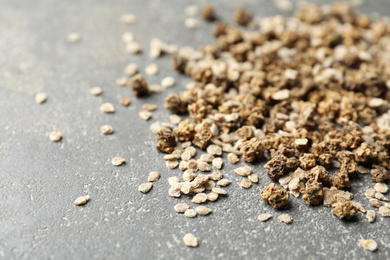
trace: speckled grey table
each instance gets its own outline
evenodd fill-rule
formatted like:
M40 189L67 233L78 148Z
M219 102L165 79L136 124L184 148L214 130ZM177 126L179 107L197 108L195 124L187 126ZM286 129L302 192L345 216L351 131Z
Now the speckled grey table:
M152 62L146 54L135 56L125 54L121 34L131 30L142 46L147 47L154 36L167 42L195 46L213 41L210 24L202 23L200 29L191 31L184 27L184 9L192 1L164 1L74 0L62 1L40 0L1 0L0 5L0 220L0 259L268 259L274 258L297 259L389 258L389 220L379 217L375 223L369 224L361 213L353 222L340 221L332 215L327 207L307 207L301 199L291 199L291 208L284 211L294 217L294 224L288 225L276 221L279 213L260 201L259 189L270 183L261 164L254 166L255 171L260 174L260 184L246 190L239 187L240 177L232 173L232 166L226 166L222 172L234 182L228 189L228 196L208 205L214 210L210 216L189 219L174 212L173 207L178 202L189 202L189 198L176 199L168 196L168 176L180 176L180 170L167 170L161 155L154 148L154 134L147 130L153 121L168 121L168 113L162 106L164 97L169 93L180 91L189 80L173 71L170 66L170 58L166 56L156 61L161 69L160 75L147 77L149 83L158 83L164 76L173 75L179 84L164 93L133 101L130 107L125 108L118 105L119 97L131 95L130 89L116 86L115 79L123 74L123 68L129 62L137 62L141 68ZM246 0L239 4L252 10L256 15L263 16L280 13L271 1ZM144 195L137 191L138 184L146 181L147 175L152 170L160 170L162 177L148 194ZM352 190L357 200L368 206L361 193L363 188L372 185L368 175L352 181ZM220 19L231 22L231 12L237 4L233 1L215 2ZM147 102L160 105L150 122L142 121L138 116L142 104ZM390 9L390 1L383 0L361 5L359 9L384 13ZM372 238L378 242L379 248L374 254L366 251L357 245L359 238ZM187 248L182 241L183 234L194 233L200 241L199 248ZM99 105L108 101L114 103L117 109L115 115L100 114ZM120 22L120 16L127 12L137 15L137 24L125 25ZM75 207L72 202L75 198L88 193L92 200L84 207ZM82 34L82 42L72 45L66 41L67 34L74 31ZM50 131L60 131L64 137L61 143L52 143L47 136ZM116 132L110 136L101 136L99 129L102 124L111 124ZM128 163L122 167L113 167L109 160L115 156L125 157ZM35 104L34 97L40 90L48 94L48 101L42 105ZM271 213L275 218L266 223L258 223L257 216L261 213ZM89 94L90 87L100 85L105 92L97 98Z

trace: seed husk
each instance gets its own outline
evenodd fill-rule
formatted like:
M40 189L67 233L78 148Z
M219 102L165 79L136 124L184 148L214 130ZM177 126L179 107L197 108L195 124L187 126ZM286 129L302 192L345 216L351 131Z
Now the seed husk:
M179 213L184 213L189 209L189 205L186 203L181 203L179 204L178 204L174 206L174 210Z
M227 179L222 179L218 181L217 184L218 185L223 187L227 186L231 184L231 181Z
M120 104L121 105L126 107L130 105L131 103L131 99L128 97L122 97L119 102Z
M187 209L184 213L185 216L189 218L194 218L198 215L197 214L196 210L192 209Z
M151 111L149 112L157 110L158 106L157 108L157 105L153 104L143 104L142 109L147 111Z
M278 219L279 221L284 223L289 224L293 222L293 218L288 214L283 214L279 216Z
M159 70L158 65L154 63L149 65L145 68L145 73L148 75L154 75L158 74Z
M240 183L241 187L242 187L246 189L250 188L252 184L252 181L248 179L243 179Z
M169 76L170 77L165 77L161 82L161 86L165 88L170 88L174 86L175 84L175 80L174 78Z
M146 121L147 121L152 118L152 114L148 111L146 110L142 110L139 114L140 118Z
M197 213L201 215L207 215L212 212L212 209L211 209L207 207L202 206L198 206L196 209Z

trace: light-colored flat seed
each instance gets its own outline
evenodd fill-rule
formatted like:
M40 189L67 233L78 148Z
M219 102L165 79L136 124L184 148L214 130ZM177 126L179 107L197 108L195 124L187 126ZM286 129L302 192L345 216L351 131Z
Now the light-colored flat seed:
M211 201L215 201L217 200L219 195L217 194L219 193L212 192L207 195L207 200Z
M194 188L190 189L195 193L203 193L201 192L205 191L205 187L203 186L201 186L197 188L192 187Z
M239 158L236 154L232 153L229 153L227 157L229 162L233 164L234 164L238 163L240 159Z
M190 146L186 148L185 151L189 151L192 157L196 155L196 149L192 146Z
M132 24L136 21L136 17L132 14L123 14L121 17L121 22L125 24Z
M192 209L187 209L184 214L186 217L190 218L194 218L198 215L197 214L196 210Z
M155 93L161 93L165 90L164 89L161 85L155 84L151 84L149 88L150 92Z
M173 160L167 160L166 163L166 167L172 169L176 168L179 164L179 161L175 159Z
M251 173L253 174L248 175L248 178L251 182L256 183L259 181L259 178L257 174Z
M185 181L187 182L182 183L181 188L182 189L180 189L183 194L189 194L191 190L192 185L191 184L189 181Z
M378 208L382 206L380 201L377 199L370 199L369 202L371 206Z
M102 134L104 134L109 135L107 134L112 134L114 131L112 127L113 126L108 125L104 125L100 127L100 130Z
M125 164L125 159L121 157L114 157L111 161L112 165L116 166L120 166L124 164Z
M340 168L341 167L341 163L337 160L333 159L331 161L332 166L336 168Z
M135 41L131 42L130 42L126 44L126 51L129 53L133 54L137 54L141 52L142 52L142 48L140 44L137 42L133 42Z
M147 111L151 111L149 112L157 110L158 106L157 108L157 105L153 104L143 104L142 109Z
M379 98L372 98L368 103L369 106L373 108L376 108L381 106L386 102L383 99Z
M289 224L293 222L293 218L288 214L283 214L279 216L278 219L279 221L284 223Z
M149 53L149 57L153 59L157 59L158 58L162 55L162 49L159 47L154 47L154 46L150 48Z
M191 6L187 6L184 11L187 16L195 16L199 13L199 9L198 6L194 5L189 5Z
M195 195L191 201L191 202L199 204L206 202L207 198L207 195L204 193L199 193Z
M213 173L209 175L209 178L215 181L221 180L223 177L222 173L220 171L217 171L213 172Z
M68 42L72 43L76 43L81 41L81 35L79 33L73 32L69 34L68 34L67 38Z
M227 191L223 190L225 189L215 187L211 190L214 192L220 195L226 195L227 193Z
M53 132L51 133L50 133L49 137L51 141L56 142L58 142L62 140L62 134L58 132Z
M186 27L191 29L195 29L199 27L199 21L197 19L193 18L187 18L185 21L185 25Z
M133 63L129 63L131 64L128 64L125 68L124 72L128 75L131 76L135 75L138 71L138 67L137 64Z
M144 183L142 184L138 187L138 190L143 193L146 193L150 191L150 190L153 186L153 184L151 183Z
M170 115L169 118L171 123L174 124L179 124L181 121L181 117L177 115L173 114L174 115Z
M384 206L390 208L390 203L384 203Z
M170 154L164 155L164 160L171 160L179 158L178 157L178 155L174 153Z
M181 159L184 161L189 161L192 157L190 152L188 151L184 151L181 155ZM188 165L187 166L188 168Z
M272 219L272 215L270 214L261 214L258 216L258 220L261 222L265 222L269 220L271 217Z
M169 77L165 77L161 82L161 85L165 88L169 88L174 86L175 84L175 79L173 77L167 76Z
M252 173L252 169L247 165L243 166L245 167L239 167L241 168L234 169L235 173L236 173L241 176L247 176L251 174Z
M139 113L140 118L146 121L152 118L152 113L150 113L150 112L146 110L143 110L140 112Z
M47 100L47 95L44 93L40 93L36 94L35 98L35 102L38 104L42 104L46 102Z
M248 179L243 179L240 183L241 187L242 187L247 189L251 187L252 183L252 181Z
M191 141L185 141L187 142L183 142L182 145L183 148L187 148L187 147L191 146Z
M362 239L360 241L359 239L359 244L365 249L369 251L376 251L377 249L377 244L374 240L370 239L366 240Z
M205 189L208 190L212 190L216 185L214 181L212 180L208 180L204 185Z
M231 184L231 181L227 179L222 179L218 181L217 184L218 185L223 187L227 186Z
M177 198L181 196L181 191L179 190L174 189L170 188L168 191L168 194L173 197L177 197Z
M80 206L85 204L90 200L90 196L88 195L83 195L85 196L81 196L77 198L74 202L75 205Z
M390 208L383 206L382 205L379 209L379 213L384 217L390 217Z
M371 210L368 210L366 214L366 216L367 220L371 223L375 221L376 217L375 211Z
M104 112L105 113L113 113L115 112L115 108L114 105L108 102L104 103L100 106L100 111Z
M210 154L209 154L205 153L207 154L203 154L200 156L200 160L204 161L208 163L212 163L212 162L214 158L214 156Z
M365 213L366 211L362 204L359 202L353 201L353 205L361 212Z
M199 160L197 161L198 169L201 171L206 172L211 171L211 168L209 164L208 163L201 160Z
M376 183L374 187L374 188L377 192L384 193L384 194L388 192L389 191L388 186L384 183Z
M119 86L126 86L127 82L127 81L126 77L120 77L116 79L116 84Z
M181 203L179 204L178 204L174 206L174 210L179 213L184 213L189 209L189 205L186 203Z
M280 100L284 100L289 98L290 94L290 91L287 89L283 89L278 91L272 95L272 99L280 101Z
M131 103L131 99L127 97L122 97L124 98L121 98L119 102L120 104L121 105L126 107L130 105Z
M179 165L179 169L183 171L187 170L188 168L188 162L183 160L181 161L180 161Z
M365 167L360 165L359 167L358 165L358 172L361 174L368 174L370 171L371 170Z
M168 177L168 181L171 186L175 184L178 184L180 181L178 177L174 176L169 178Z
M214 155L222 155L222 150L220 146L216 145L209 145L207 148L207 153Z
M215 158L213 161L213 166L218 169L218 170L222 168L223 164L223 162L222 158Z
M183 180L187 181L191 181L195 178L196 178L197 175L191 170L186 170L183 174Z
M376 192L375 189L371 188L367 189L365 192L365 196L368 198L372 198L374 197Z
M102 89L100 87L96 86L94 88L93 86L90 90L90 93L95 96L98 96L102 94Z
M204 206L198 206L196 209L197 213L201 215L207 215L212 212L212 209L209 208Z
M198 246L198 242L196 237L192 234L186 234L183 238L183 240L185 244L186 245L190 247L194 247Z
M148 177L148 181L151 182L157 181L160 177L160 173L157 171L153 171L149 173Z
M302 139L297 139L295 140L295 144L299 146L306 146L308 143L308 139L306 138Z
M145 72L148 75L156 75L159 71L158 65L154 63L151 64L147 66L146 65Z
M383 201L389 201L382 193L376 192L374 196L376 199Z
M122 40L124 43L128 43L134 41L135 39L134 35L130 32L126 32L122 34Z
M197 161L196 161L192 159L188 161L188 169L189 169L195 172L198 170L198 166Z

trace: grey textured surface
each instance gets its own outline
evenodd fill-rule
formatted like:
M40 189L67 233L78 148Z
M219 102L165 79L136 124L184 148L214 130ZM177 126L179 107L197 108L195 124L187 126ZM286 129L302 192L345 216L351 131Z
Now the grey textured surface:
M363 214L359 214L356 221L340 221L325 207L307 207L301 199L292 198L289 210L275 211L260 200L259 190L270 183L261 164L253 166L260 175L260 183L247 191L239 187L240 177L234 174L229 164L222 171L233 182L227 189L230 195L206 206L213 208L211 216L189 219L173 211L175 203L191 201L187 196L177 199L168 196L168 177L181 175L181 170L168 170L161 155L154 148L155 135L148 130L152 121L168 121L169 113L163 107L163 98L169 93L180 91L189 80L170 69L170 58L166 56L156 61L160 66L160 75L147 77L149 83L158 83L164 76L173 75L179 84L163 93L136 100L127 109L117 104L121 96L131 96L130 89L116 86L115 79L123 74L123 69L128 62L137 62L141 68L152 62L146 54L135 56L125 54L121 34L127 31L132 32L145 49L154 36L170 43L197 46L212 41L210 24L202 23L200 29L192 31L184 27L184 8L195 1L162 1L76 0L62 1L40 0L29 1L1 0L0 5L0 195L0 259L238 259L268 259L275 258L298 259L389 258L389 220L379 217L373 225L367 222ZM246 0L239 4L251 9L257 16L266 16L280 13L271 1ZM363 189L373 185L368 175L352 181L354 197L369 209L367 200L363 198ZM148 194L144 195L137 191L138 185L146 181L148 173L153 170L161 171L162 177ZM230 22L233 9L238 3L225 1L215 3L220 19ZM142 121L137 115L145 102L160 105L150 122ZM384 13L390 9L390 1L383 0L364 4L358 9ZM357 246L360 238L372 238L378 242L379 250L373 254ZM194 233L200 241L199 248L187 248L181 240L185 233ZM114 115L100 114L99 105L108 101L115 104L117 111ZM120 22L120 15L128 12L137 15L137 24L125 25ZM84 194L89 194L92 200L84 207L73 206L73 199ZM74 31L79 32L83 40L77 44L71 44L66 41L67 34ZM288 213L294 217L294 224L288 225L277 222L277 215ZM52 131L60 131L64 137L61 143L52 143L47 135ZM128 163L122 167L113 167L109 161L115 156L125 157ZM111 124L116 132L110 136L101 135L99 129L102 124ZM42 105L35 104L34 95L41 91L48 94L48 101ZM96 85L103 87L103 95L97 98L89 94L90 88ZM257 216L261 213L270 213L275 217L266 223L258 223Z

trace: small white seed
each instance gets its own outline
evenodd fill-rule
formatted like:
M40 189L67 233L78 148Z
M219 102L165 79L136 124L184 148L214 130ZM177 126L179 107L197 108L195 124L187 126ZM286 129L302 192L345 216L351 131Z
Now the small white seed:
M194 218L198 215L197 214L196 210L192 209L187 209L184 214L186 217L190 218Z
M292 223L293 219L289 214L283 214L279 216L278 219L281 222L288 224Z
M93 86L90 90L90 93L95 96L98 96L102 94L102 89L100 87L96 86L94 88Z
M183 240L185 244L186 245L190 247L196 247L198 244L197 238L192 234L186 234L183 238Z
M202 206L198 206L196 209L197 212L201 215L206 215L210 213L211 211L212 213L212 209Z
M80 206L85 204L89 201L90 197L89 195L84 195L86 196L81 196L77 198L74 202L75 205Z
M269 220L271 217L272 219L272 215L270 214L261 214L258 216L258 220L261 222L265 222Z
M112 134L114 131L112 127L113 126L108 125L105 125L101 126L100 130L102 134L104 134L109 135L107 134Z
M160 173L157 171L153 171L149 173L148 177L148 181L151 182L157 181L160 177Z
M367 240L361 239L360 241L359 239L359 244L364 248L369 251L373 251L377 250L377 243L373 240L371 239Z
M113 157L111 161L112 165L116 166L120 166L124 164L125 163L125 159L121 157Z
M167 76L169 77L165 77L161 82L161 85L165 88L169 88L174 86L175 84L175 79L173 77Z
M141 184L138 188L138 189L140 192L145 193L149 192L153 185L152 183L145 183Z
M38 104L42 104L47 101L47 95L44 93L39 93L37 94L36 94L35 98L35 102Z
M51 141L56 142L58 142L62 140L62 134L58 132L51 132L49 136Z
M179 204L178 204L174 206L174 210L179 213L184 213L189 209L189 205L186 203L181 203Z
M103 103L100 107L100 111L104 112L105 113L113 113L115 112L115 108L112 103L106 102L107 103Z

